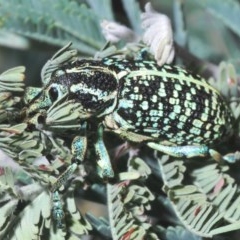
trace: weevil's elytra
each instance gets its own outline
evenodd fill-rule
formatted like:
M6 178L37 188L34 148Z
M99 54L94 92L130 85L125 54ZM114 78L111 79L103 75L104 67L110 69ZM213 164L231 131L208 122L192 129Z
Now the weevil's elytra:
M123 77L119 81L118 104L113 114L120 127L124 125L131 131L141 134L153 137L161 141L168 141L176 145L208 144L217 143L230 134L232 130L232 115L229 109L221 95L201 77L192 75L185 70L178 67L166 65L162 67L157 66L154 62L140 62L142 61L129 62L126 60L118 62L107 58L106 63L117 68L116 72L127 71L128 73Z

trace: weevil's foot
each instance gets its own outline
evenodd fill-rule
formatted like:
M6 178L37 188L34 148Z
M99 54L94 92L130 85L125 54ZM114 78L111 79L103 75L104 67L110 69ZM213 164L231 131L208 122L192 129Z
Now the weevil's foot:
M79 166L75 163L74 163L70 165L58 178L55 183L54 182L51 188L51 192L55 192L56 191L66 184L66 183L69 178L74 172L77 168Z
M224 161L224 160L221 154L215 150L211 149L209 149L209 153L212 158L219 163L223 163Z
M110 164L110 166L107 165L107 166L101 163L103 162L99 161L97 162L98 164L98 170L97 168L98 174L102 179L107 180L110 178L114 178L114 172Z
M52 214L53 218L56 222L57 229L58 228L63 228L64 226L63 221L65 213L64 215L64 213L62 204L58 191L52 193Z
M239 160L240 160L240 152L230 153L223 156L218 152L212 149L211 150L210 148L209 153L213 159L219 163L222 163L227 162L232 164Z
M223 156L223 159L229 163L233 164L234 163L235 163L240 160L240 152L238 151L234 153L230 153Z

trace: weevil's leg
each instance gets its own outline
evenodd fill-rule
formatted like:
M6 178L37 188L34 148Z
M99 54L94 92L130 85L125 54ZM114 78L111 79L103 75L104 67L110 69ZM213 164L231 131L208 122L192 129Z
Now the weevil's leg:
M87 140L86 136L79 136L75 137L72 143L72 148L71 146L73 157L74 155L73 163L63 172L52 186L51 190L53 193L52 197L53 213L53 218L56 219L58 228L62 228L63 227L62 220L64 216L64 210L63 212L61 201L59 196L58 189L64 185L77 168L79 164L83 161L86 152L87 146Z
M76 163L74 163L70 165L58 178L55 183L54 182L51 188L51 192L55 192L59 189L66 183L70 176L74 173L77 168L78 164Z
M210 149L209 152L210 154L216 161L221 162L225 161L232 164L232 163L236 163L240 158L240 156L239 152L231 153L227 154L222 156L221 154L216 151L212 149Z
M152 148L154 149L162 152L175 157L183 157L190 158L200 156L208 156L209 154L212 155L209 153L209 149L208 147L204 145L198 146L167 146L163 145L153 142L148 142L147 145Z
M220 163L224 161L224 159L222 155L218 152L216 150L210 149L209 148L209 153L212 158L216 161Z
M237 153L232 153L224 155L222 155L218 152L216 150L210 149L209 148L209 153L212 158L216 161L220 163L223 163L225 161L229 163L235 163L239 157L239 154Z
M83 160L84 159L87 147L87 137L85 136L78 136L76 137L75 137L72 143L71 150L74 157L73 159L73 163L59 176L57 180L52 186L51 191L54 192L57 190L66 183L68 179L74 172L77 168L78 166Z
M224 161L231 162L233 162L233 156L231 155L227 155L223 156L218 152L215 150L211 149L205 145L195 146L189 145L191 146L167 146L163 145L153 142L148 142L147 145L152 148L156 150L160 151L166 154L176 157L186 157L186 158L210 156L216 161L220 163Z
M223 156L223 159L228 162L231 163L235 163L240 160L240 152L236 151L238 152L232 153L230 153Z
M98 166L98 173L101 178L105 179L114 177L114 172L112 168L109 156L103 140L103 127L101 124L98 128L97 133L97 139L94 145L96 153L98 158L97 162Z
M57 191L52 194L52 207L53 217L55 221L56 219L57 227L58 228L63 228L63 224L62 221L64 217L64 212L63 210L61 201L58 191Z

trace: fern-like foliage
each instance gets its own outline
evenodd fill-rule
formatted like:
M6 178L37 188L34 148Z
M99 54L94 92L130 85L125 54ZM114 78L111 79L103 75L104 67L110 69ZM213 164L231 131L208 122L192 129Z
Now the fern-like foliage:
M124 181L120 183L113 185L108 184L108 200L110 224L112 233L113 239L140 239L144 238L151 239L157 239L157 235L150 231L151 226L150 222L148 218L144 213L145 211L150 210L150 203L155 198L148 188L141 183L141 179L134 181ZM145 169L145 173L141 173L146 177L150 172L147 166L142 160L137 158L138 159L130 159L136 162L130 162L129 165L132 165L140 169L131 169L128 173L130 175L133 170L137 171L141 169Z
M128 27L115 22L116 15L109 0L93 1L60 0L56 1L0 0L0 34L18 34L26 39L32 39L59 46L67 45L55 54L43 67L41 73L41 83L46 86L51 79L52 73L60 66L79 57L78 51L99 60L105 57L113 56L119 59L154 59L160 65L174 61L183 63L192 54L182 54L175 50L174 39L183 49L188 47L191 52L205 60L195 59L198 67L207 69L214 77L209 79L210 83L223 94L230 106L236 121L235 125L236 133L229 145L220 145L218 150L228 156L229 162L216 163L212 158L178 159L154 152L146 147L132 145L116 138L109 132L105 133L105 142L114 167L115 178L107 182L97 176L96 154L92 151L94 142L92 130L87 128L89 137L86 159L79 163L75 171L69 178L65 185L60 187L58 192L53 193L52 188L61 174L70 166L73 155L70 148L70 144L80 127L84 128L84 120L80 126L78 117L81 110L79 103L71 101L63 94L45 113L43 129L40 113L30 120L23 118L32 96L37 96L42 88L26 87L24 83L24 67L15 67L0 74L0 239L14 240L25 239L68 239L75 240L84 238L124 240L131 239L198 240L219 235L224 239L226 235L221 234L240 229L240 202L238 172L240 156L239 148L232 144L239 141L240 95L238 68L239 58L237 45L232 35L227 35L229 58L219 64L209 63L212 55L216 56L212 46L206 47L203 37L199 38L190 27L187 31L184 19L189 13L182 8L194 6L193 11L205 9L218 19L218 29L225 34L230 29L239 36L238 22L240 11L238 1L230 0L220 4L210 0L185 2L175 0L173 5L174 31L168 17L155 11L150 3L146 4L144 14L141 13L139 1L133 0L121 0ZM105 211L97 215L95 208L86 209L76 199L85 200L105 206ZM105 38L109 40L114 39L117 44L105 43ZM70 50L69 42L73 43L74 50ZM106 20L105 25L101 25L102 20Z
M66 0L54 1L49 4L49 1L45 0L36 1L16 0L11 0L9 1L0 1L0 9L1 29L22 35L29 38L59 46L63 46L70 41L71 41L78 50L85 54L92 55L104 45L104 38L101 32L100 23L102 19L113 20L114 16L110 0L94 1L72 1ZM140 31L140 12L139 8L136 8L137 4L136 1L127 1L126 9L133 26Z
M215 1L211 0L206 0L201 2L197 1L195 2L198 4L199 4L210 12L213 16L217 17L221 21L229 28L234 31L234 32L240 36L240 31L238 25L239 20L240 22L240 17L239 12L240 14L240 9L239 2L232 0L228 0L226 1L222 4L221 5L215 4ZM231 16L227 13L232 12Z
M53 44L62 46L63 45L70 41L80 50L85 53L92 54L101 47L104 42L99 25L100 16L98 16L90 9L86 5L80 4L74 1L62 0L50 3L45 0L36 1L14 0L6 2L4 1L0 2L1 7L0 14L1 15L2 29L9 30L18 34L35 39ZM106 6L107 9L110 6L109 1L102 1L103 7ZM98 38L98 42L94 40ZM12 11L14 11L14 18L13 15Z

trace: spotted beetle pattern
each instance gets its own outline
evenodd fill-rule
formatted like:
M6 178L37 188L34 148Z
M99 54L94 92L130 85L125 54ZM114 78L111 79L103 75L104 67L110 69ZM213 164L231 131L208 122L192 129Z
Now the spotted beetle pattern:
M79 121L93 118L94 120L104 123L106 128L113 130L121 136L132 141L139 141L148 140L157 142L160 144L185 146L183 145L214 145L223 140L232 133L233 125L233 116L228 106L220 93L199 76L191 73L177 66L164 65L160 67L153 61L131 60L111 58L105 58L101 60L78 60L63 65L53 73L49 82L33 100L28 107L28 115L32 115L40 109L47 109L62 95L67 94L67 99L79 103L81 109L79 117Z
M216 143L222 140L231 133L232 129L233 118L230 110L223 98L218 91L208 84L204 79L199 76L191 74L180 67L167 65L160 67L154 62L150 61L119 61L107 59L103 61L110 66L114 66L115 70L119 72L123 71L127 72L125 76L119 79L118 104L115 110L116 111L117 119L122 118L128 125L129 131L149 136L164 141L179 145L206 144ZM118 124L122 125L121 120Z
M96 158L96 168L99 176L104 179L114 178L114 171L103 138L105 130L113 131L121 137L134 142L144 142L151 148L174 157L186 158L212 156L218 162L220 154L209 147L218 143L231 135L233 128L233 117L230 109L218 91L211 86L201 77L190 73L177 66L164 65L160 67L153 61L131 60L125 60L114 58L107 58L100 60L78 60L62 65L52 73L50 80L40 89L29 88L25 100L28 105L24 111L26 122L38 124L38 116L41 116L40 130L51 126L47 120L49 115L55 115L57 121L60 115L59 126L65 130L77 125L76 137L72 140L71 149L73 157L72 162L51 186L53 197L52 203L53 209L53 216L56 220L57 226L62 227L62 220L64 213L58 192L61 186L65 184L84 159L88 148L88 128L95 136L91 139ZM64 116L74 113L74 125L71 116ZM60 110L61 114L56 111L51 111L55 108ZM232 158L224 157L228 162Z

